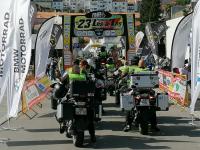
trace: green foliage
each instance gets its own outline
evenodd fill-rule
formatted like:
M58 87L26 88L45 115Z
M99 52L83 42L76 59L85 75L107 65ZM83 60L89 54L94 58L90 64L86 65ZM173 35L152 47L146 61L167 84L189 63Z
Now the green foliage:
M190 3L190 0L176 0L176 4L179 5L185 5Z
M140 18L142 25L141 29L142 28L143 29L145 28L143 27L145 24L145 23L149 22L158 21L160 18L161 11L160 6L161 8L160 1L161 0L142 0L140 7L140 14L141 18Z

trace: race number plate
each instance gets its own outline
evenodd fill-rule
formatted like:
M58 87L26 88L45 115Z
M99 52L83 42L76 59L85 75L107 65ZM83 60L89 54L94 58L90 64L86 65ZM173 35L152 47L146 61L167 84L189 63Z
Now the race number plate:
M75 108L75 114L78 115L87 115L87 108Z
M149 99L141 99L140 104L140 106L149 106L149 104L150 106Z

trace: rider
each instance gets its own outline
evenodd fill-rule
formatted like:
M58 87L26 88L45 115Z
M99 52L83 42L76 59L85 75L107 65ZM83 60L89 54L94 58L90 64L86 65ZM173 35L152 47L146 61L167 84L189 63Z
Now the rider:
M72 69L72 73L70 74L69 75L69 80L85 80L87 79L86 74L87 73L83 71L83 67L81 71L81 68L78 66L80 65L75 64L77 65L74 65ZM88 116L89 118L89 123L88 128L90 136L90 138L92 142L96 142L95 130L94 121L94 111L92 108L88 110L89 112ZM84 60L83 65L85 62ZM85 68L86 70L86 67Z
M101 61L105 61L105 63L108 57L108 54L106 50L106 47L104 46L102 46L98 55L98 56L100 60Z
M134 72L128 72L130 73L141 72L149 70L145 68L144 64L143 59L139 59L138 55L137 57L136 55L132 60L132 62L131 60L132 66L132 67L134 67L130 69L129 67L129 71L132 69L134 70L132 71ZM151 125L151 129L155 131L159 131L161 130L157 127L157 123L156 110L154 107L152 107L150 108L152 113L150 114L152 114L151 117L151 122L150 120ZM128 111L126 115L126 121L125 126L123 130L125 132L129 132L127 131L131 130L131 128L133 121L134 118L133 117L131 114L131 111ZM138 124L136 121L135 126L138 126Z

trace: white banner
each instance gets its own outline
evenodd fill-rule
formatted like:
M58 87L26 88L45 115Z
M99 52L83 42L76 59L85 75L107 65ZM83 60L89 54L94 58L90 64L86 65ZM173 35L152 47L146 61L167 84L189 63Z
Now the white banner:
M191 92L192 94L190 108L191 113L194 113L195 107L196 102L200 92L200 24L199 26L200 20L200 2L199 0L195 7L193 14L192 25L192 41L191 48L192 46L191 59L191 68L192 66L191 73Z
M192 13L183 18L179 23L177 27L173 38L172 47L172 53L171 51L172 57L171 55L172 61L172 68L182 68L184 67L184 63L186 56L186 51L188 47L189 41L189 36L191 31L192 23Z
M144 35L145 34L141 31L139 31L136 35L135 39L135 43L136 51L137 52L143 39Z
M9 71L11 58L10 58L12 50L12 47L14 27L12 20L14 11L13 12L14 6L13 0L7 0L2 2L1 1L0 10L0 85L0 104L2 100L5 93L5 91L8 85L7 83L9 74L8 75Z
M46 67L49 54L50 48L51 48L50 43L50 38L52 31L53 26L56 20L56 17L52 17L54 18L51 18L41 25L41 27L37 35L35 50L35 75L36 79L38 76L39 78L45 75Z
M15 33L12 40L14 42L13 46L12 55L10 75L9 81L10 89L9 100L9 104L8 108L9 112L8 117L15 117L17 116L19 103L21 97L21 93L23 86L29 67L31 55L31 28L30 7L30 0L15 0L15 6L14 10L15 14L13 20L14 18Z

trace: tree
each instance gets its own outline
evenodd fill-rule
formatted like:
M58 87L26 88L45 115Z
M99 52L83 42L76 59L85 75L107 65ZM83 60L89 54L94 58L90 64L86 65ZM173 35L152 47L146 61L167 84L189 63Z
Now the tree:
M186 5L190 3L190 0L176 0L176 4L179 5Z
M141 19L141 23L145 23L154 21L158 21L160 18L161 11L160 6L161 8L160 1L161 0L142 0L140 7L140 14L141 18L139 19Z

